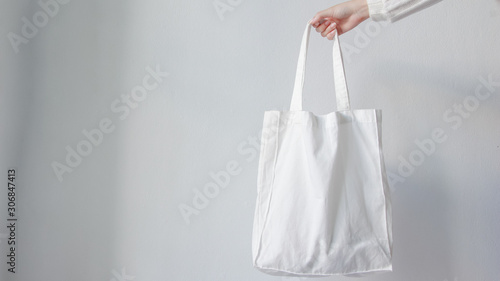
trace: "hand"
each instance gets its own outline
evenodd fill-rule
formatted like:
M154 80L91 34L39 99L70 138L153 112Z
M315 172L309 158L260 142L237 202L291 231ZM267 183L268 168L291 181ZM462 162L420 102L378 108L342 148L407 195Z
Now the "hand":
M322 37L327 37L327 39L332 40L336 31L340 35L352 29L362 22L370 17L368 6L366 0L349 0L349 1L336 5L319 12L310 20L310 24L315 27L317 32L321 33Z

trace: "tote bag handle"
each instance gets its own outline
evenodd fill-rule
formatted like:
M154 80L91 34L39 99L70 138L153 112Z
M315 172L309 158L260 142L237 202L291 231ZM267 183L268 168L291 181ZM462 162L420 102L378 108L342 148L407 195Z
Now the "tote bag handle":
M336 32L333 39L333 60L334 80L336 97L337 107L337 111L343 111L350 110L350 104L343 63L341 51L339 42L338 33ZM307 50L311 26L309 22L308 22L303 35L299 56L297 67L294 87L290 109L292 111L302 111L302 95L304 83L306 64Z

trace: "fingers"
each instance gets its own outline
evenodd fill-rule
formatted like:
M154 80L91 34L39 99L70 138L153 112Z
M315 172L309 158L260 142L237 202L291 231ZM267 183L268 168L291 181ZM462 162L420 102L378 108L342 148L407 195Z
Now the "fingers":
M313 17L309 22L309 24L315 28L316 28L325 21L325 20L317 16Z
M337 24L335 22L328 20L324 20L322 23L317 25L316 30L317 32L321 34L322 37L326 37L327 39L332 40L335 34L337 28Z
M330 22L332 21L325 20L315 28L318 33L322 33L322 35L323 37L334 28L336 24L334 23L336 22ZM324 36L323 33L325 32L327 32Z
M333 22L336 6L334 6L327 9L317 12L314 17L310 20L310 24L314 27L316 28L318 27L326 21L330 20L330 22Z
M335 22L331 22L321 33L322 37L326 37L331 40L333 37L334 33L331 32L334 32L336 30L336 26L337 27ZM331 35L331 38L327 37Z
M338 31L335 29L333 30L326 35L326 38L330 40L333 40L334 37L336 32Z
M332 21L331 19L327 19L323 17L314 16L310 21L311 26L315 27L313 28L317 28L319 27L323 24L326 24L326 27Z
M335 34L337 28L336 17L334 16L338 7L334 6L317 13L309 22L311 26L315 27L316 31L321 34L322 37L326 37L327 39L332 40Z

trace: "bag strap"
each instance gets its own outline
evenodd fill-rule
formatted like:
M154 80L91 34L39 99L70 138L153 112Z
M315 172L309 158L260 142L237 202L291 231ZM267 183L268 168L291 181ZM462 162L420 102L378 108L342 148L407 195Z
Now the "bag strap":
M337 111L341 111L350 110L350 104L343 63L341 50L339 42L338 33L336 32L333 39L333 60L334 80L336 97L337 107ZM302 95L304 83L306 64L306 60L308 44L311 26L309 21L303 35L299 56L294 87L290 109L292 111L302 111Z

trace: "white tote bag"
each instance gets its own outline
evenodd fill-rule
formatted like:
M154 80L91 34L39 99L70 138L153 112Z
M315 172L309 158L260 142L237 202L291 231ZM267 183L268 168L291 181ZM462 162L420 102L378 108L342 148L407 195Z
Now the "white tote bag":
M390 194L386 175L381 143L381 111L376 109L351 110L338 36L334 36L333 59L337 111L324 115L318 115L302 109L302 94L308 41L311 27L308 22L302 41L290 111L266 111L264 116L258 174L257 198L252 237L252 251L254 267L268 274L296 276L363 275L372 273L392 271L392 220Z

